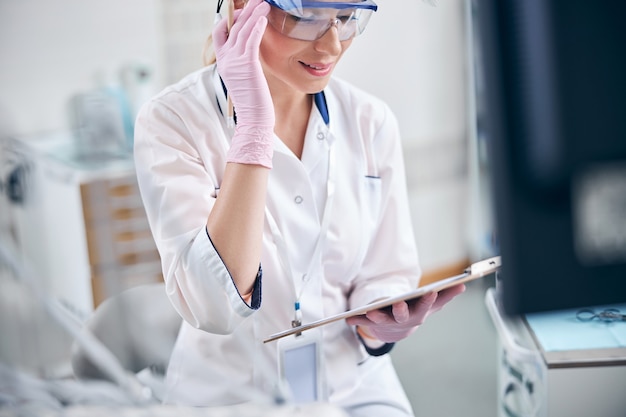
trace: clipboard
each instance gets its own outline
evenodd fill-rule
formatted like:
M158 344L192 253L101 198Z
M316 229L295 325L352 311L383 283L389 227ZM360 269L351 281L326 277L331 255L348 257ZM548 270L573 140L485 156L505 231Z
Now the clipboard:
M264 340L264 344L294 334L298 334L311 329L354 316L363 315L370 311L388 307L395 303L402 301L408 301L432 292L438 292L455 285L468 282L477 279L495 272L500 268L501 264L500 256L496 256L472 264L461 274L440 280L400 295L388 298L357 308L306 324L301 325L284 331L273 334Z

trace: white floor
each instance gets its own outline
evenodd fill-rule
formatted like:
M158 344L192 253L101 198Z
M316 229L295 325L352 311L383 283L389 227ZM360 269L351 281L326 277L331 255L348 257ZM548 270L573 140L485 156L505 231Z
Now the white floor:
M396 367L414 408L416 417L495 417L497 413L497 336L484 302L486 290L494 285L493 277L486 277L468 284L466 292L455 299L438 313L428 318L427 322L408 339L396 345L392 353Z

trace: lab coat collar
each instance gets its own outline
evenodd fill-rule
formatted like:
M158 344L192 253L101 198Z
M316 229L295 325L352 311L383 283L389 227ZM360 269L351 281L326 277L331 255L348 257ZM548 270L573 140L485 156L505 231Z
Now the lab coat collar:
M323 160L327 158L329 149L335 139L331 132L329 126L324 119L323 114L315 109L312 109L307 128L301 160L303 164L309 173Z

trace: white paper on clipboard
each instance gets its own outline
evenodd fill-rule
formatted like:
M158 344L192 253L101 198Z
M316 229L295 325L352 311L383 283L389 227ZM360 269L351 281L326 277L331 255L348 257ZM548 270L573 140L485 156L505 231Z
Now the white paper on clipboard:
M500 255L474 263L465 270L464 273L437 281L400 295L388 298L332 316L313 322L289 329L269 336L263 341L266 343L294 334L301 333L307 330L314 328L350 317L365 314L370 311L388 307L397 302L411 300L432 292L438 292L455 285L471 281L478 278L489 275L497 270L501 265Z

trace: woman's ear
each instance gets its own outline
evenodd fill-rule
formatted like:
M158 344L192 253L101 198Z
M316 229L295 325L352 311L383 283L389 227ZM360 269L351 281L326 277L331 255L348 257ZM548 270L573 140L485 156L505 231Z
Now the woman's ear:
M246 5L247 1L248 0L230 0L234 2L234 5L235 9L241 9Z

